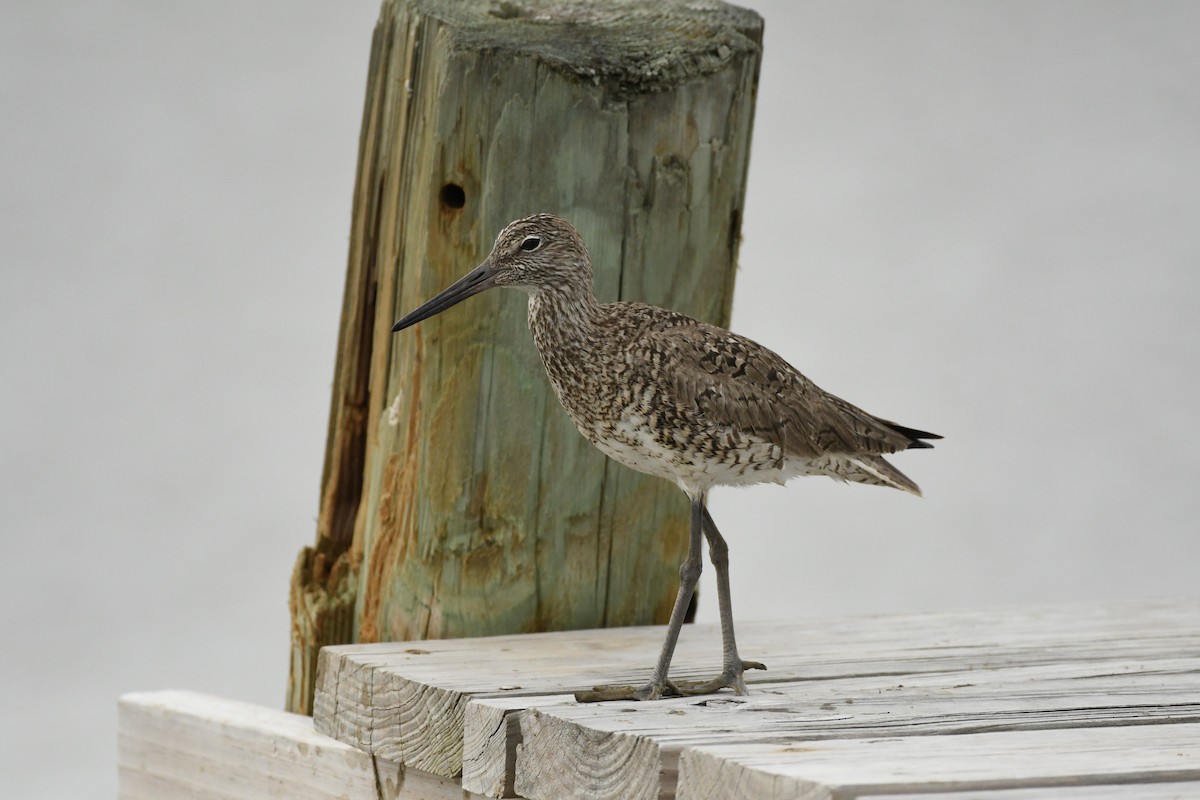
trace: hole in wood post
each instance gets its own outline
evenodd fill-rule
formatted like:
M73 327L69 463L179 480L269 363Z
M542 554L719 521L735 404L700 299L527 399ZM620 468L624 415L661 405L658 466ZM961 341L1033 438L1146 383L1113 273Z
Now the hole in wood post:
M441 203L445 208L454 210L463 208L466 201L465 192L461 185L454 183L446 183L440 191L439 198Z

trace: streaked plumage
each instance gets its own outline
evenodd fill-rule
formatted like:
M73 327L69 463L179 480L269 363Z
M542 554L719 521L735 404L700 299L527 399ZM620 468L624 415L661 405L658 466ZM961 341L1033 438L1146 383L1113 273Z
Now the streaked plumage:
M878 418L822 390L775 353L742 336L665 309L639 303L598 304L594 294L591 262L581 237L566 221L546 213L511 222L499 235L487 260L451 287L395 324L398 331L491 286L512 286L529 292L529 326L554 390L579 431L606 454L631 468L677 482L693 503L692 545L664 650L649 686L624 692L602 691L590 699L632 696L642 698L729 686L743 693L742 668L761 665L738 660L727 591L727 573L716 552L725 545L704 507L706 492L713 486L785 481L798 475L823 475L841 480L886 486L920 494L917 485L883 458L898 451L932 446L923 440L941 437ZM699 533L708 536L718 574L725 643L725 669L719 678L687 688L668 681L666 674L691 590L686 572L699 572Z

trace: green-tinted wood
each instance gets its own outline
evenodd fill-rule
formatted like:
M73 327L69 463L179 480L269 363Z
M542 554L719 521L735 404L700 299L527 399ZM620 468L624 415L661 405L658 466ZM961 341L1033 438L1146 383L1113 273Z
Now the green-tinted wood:
M721 3L513 3L390 0L384 4L373 48L318 546L336 535L340 554L356 577L356 640L435 638L665 621L685 546L686 502L677 488L610 463L577 433L551 393L527 329L525 296L508 290L494 290L397 336L389 331L394 318L439 291L482 259L502 225L529 212L554 211L573 221L591 247L601 300L645 300L724 324L730 308L761 36L760 17ZM331 519L347 519L346 507L355 509L352 545Z

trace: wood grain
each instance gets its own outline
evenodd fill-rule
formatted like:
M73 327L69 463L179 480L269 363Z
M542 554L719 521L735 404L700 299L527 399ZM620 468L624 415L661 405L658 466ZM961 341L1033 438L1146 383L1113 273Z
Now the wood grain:
M531 798L671 796L680 754L690 746L737 742L912 736L1104 726L1125 726L1200 721L1200 602L1149 601L1101 606L1026 607L972 612L748 623L739 628L745 654L767 660L769 671L750 673L751 695L676 699L650 703L575 704L568 693L597 683L644 681L663 631L657 626L403 644L342 646L323 652L315 721L319 729L371 752L447 776L462 774L464 788L493 797L514 791ZM715 626L686 626L677 653L675 676L698 678L717 670L720 634Z
M551 394L526 329L524 296L493 291L397 337L388 330L397 315L426 299L484 258L497 231L512 218L539 211L557 212L578 227L593 252L599 298L648 301L726 324L731 305L763 23L755 13L720 3L606 1L602 3L385 0L373 42L317 540L302 557L292 584L293 667L288 707L307 711L314 653L320 645L345 642L348 613L355 641L405 640L665 622L686 540L686 501L675 487L611 464L575 431Z
M1049 800L1195 797L1200 781L1200 599L745 624L744 637L772 665L742 698L726 694L642 703L577 704L569 691L597 680L635 680L658 645L661 627L625 628L327 648L321 655L315 720L188 693L135 694L121 699L119 754L122 798L376 797L406 800L517 796L531 800L835 800ZM681 674L698 675L716 668L718 631L709 626L687 627L679 651Z
M464 791L454 782L376 758L316 733L307 717L192 692L164 691L127 694L119 701L118 744L119 799L124 800L245 800L249 798L287 798L291 800L467 800L479 796Z
M997 665L977 670L765 684L747 698L674 699L645 708L624 704L539 708L520 713L517 723L522 748L515 762L515 791L528 798L611 797L656 797L671 791L681 755L691 747L735 743L811 742L862 737L928 737L1002 731L1023 731L1200 722L1200 652L1186 658L1148 658L1136 666L1114 659L1026 667ZM559 778L550 792L540 785L547 773ZM653 778L662 779L653 791L633 791ZM625 750L639 757L623 756L620 770L609 769ZM611 775L612 784L597 783L597 774Z
M1078 729L976 734L949 736L837 740L831 741L693 747L682 753L677 800L830 800L893 793L918 786L927 791L988 790L999 788L1086 786L1120 782L1195 781L1200 779L1200 724L1175 724L1127 728L1087 727Z

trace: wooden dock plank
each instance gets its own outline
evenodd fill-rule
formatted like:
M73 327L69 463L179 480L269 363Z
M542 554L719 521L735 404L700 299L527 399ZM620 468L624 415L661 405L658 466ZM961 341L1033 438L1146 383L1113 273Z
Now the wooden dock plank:
M661 628L622 629L330 648L321 655L317 725L342 740L327 738L305 717L180 691L125 696L120 703L119 769L124 800L167 798L210 800L257 797L436 800L518 796L531 800L801 800L900 800L1063 800L1194 797L1200 781L1200 600L1117 604L744 625L747 653L770 659L771 672L755 674L750 694L671 699L653 703L577 704L569 692L599 681L644 680L647 654L657 651ZM679 650L680 675L700 676L715 668L720 636L713 626L688 627Z
M1200 650L1189 656L1137 662L1105 661L1019 667L992 667L978 670L760 685L749 697L676 698L655 703L564 704L527 710L517 715L516 729L504 731L523 745L514 765L517 793L530 798L593 797L598 791L613 797L656 797L631 790L657 775L669 793L680 753L692 745L909 736L1100 726L1142 725L1163 722L1200 722ZM593 776L607 774L618 784L600 787ZM480 792L484 788L469 782L464 772L464 786ZM609 760L624 759L619 772ZM489 706L491 701L481 699L472 706ZM486 752L496 755L498 744Z
M308 717L193 692L161 691L126 694L119 699L118 746L119 799L124 800L246 800L250 798L285 798L292 800L467 800L480 797L462 790L456 782L379 759L316 732Z
M525 708L535 708L575 726L595 726L589 710L580 711L562 695L601 682L644 681L663 629L648 627L328 648L322 652L315 708L316 729L369 752L444 776L463 775L464 787L493 795L513 783L514 752L526 733L508 717ZM852 682L843 688L830 684L830 691L856 693L882 690L877 680L901 678L1015 668L1122 661L1130 665L1200 652L1200 601L1148 601L1097 606L1022 607L986 611L745 624L739 630L743 653L767 660L771 671L749 673L752 702L809 702L812 686L840 680ZM688 626L676 655L675 677L701 677L715 671L720 635L714 626ZM800 705L793 715L809 736L820 721L806 718L812 706ZM670 752L666 763L657 764L670 775ZM828 694L818 706L841 698ZM652 706L665 710L678 700ZM776 698L760 699L770 692L782 693ZM600 711L622 715L649 713Z
M690 748L681 755L677 800L853 800L873 795L892 795L903 792L990 791L1010 788L1109 785L1121 782L1200 781L1200 724L1175 724L1109 728L1094 728L879 739L857 739L769 744L739 744Z

